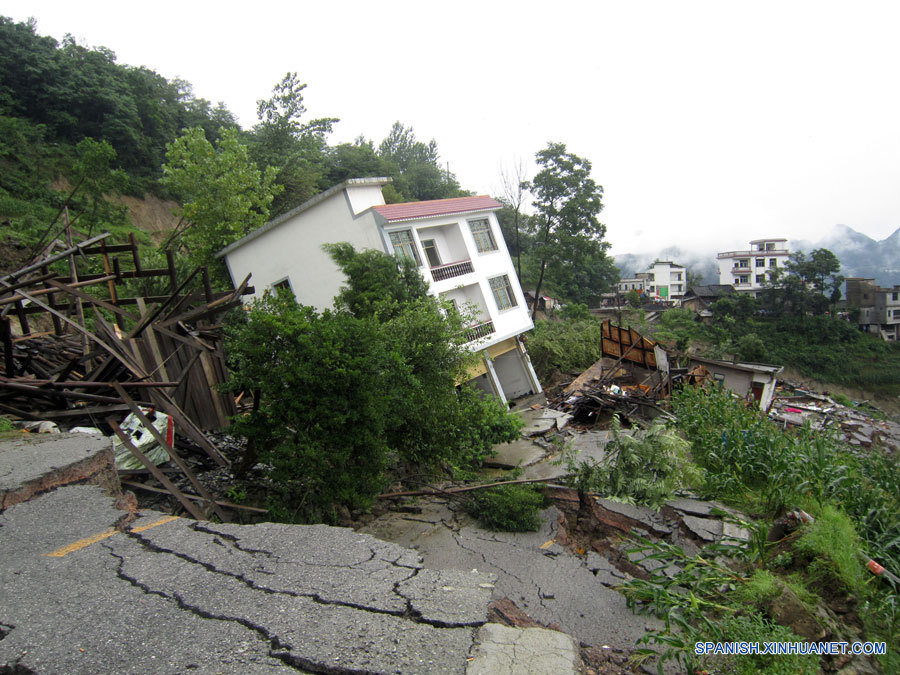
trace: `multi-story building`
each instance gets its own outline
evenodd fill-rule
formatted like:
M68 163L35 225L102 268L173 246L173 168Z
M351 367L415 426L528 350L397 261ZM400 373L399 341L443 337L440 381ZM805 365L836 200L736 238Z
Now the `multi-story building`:
M377 249L414 262L429 285L429 293L475 313L476 319L468 328L469 348L482 354L478 367L470 373L473 385L504 400L542 391L520 335L533 327L529 312L495 214L502 204L487 196L468 197L386 205L381 190L390 178L348 179L273 220L216 254L224 258L233 282L239 283L250 273L258 294L267 288L287 286L300 303L322 309L330 307L346 278L322 246L327 243L348 242L358 249Z
M646 277L644 281L645 287L645 293L654 298L665 301L680 301L686 290L686 269L682 266L670 261L662 261L658 260L642 274Z
M640 293L645 292L648 275L647 273L638 273L633 277L620 279L617 285L617 289L620 294L624 294L632 290L636 290Z
M900 337L900 286L895 285L891 288L882 288L876 285L874 279L862 278L846 278L846 305L850 310L859 310L858 324L863 331L875 334L888 341L897 341Z
M750 293L755 297L769 279L770 272L783 267L788 260L789 252L785 245L787 240L782 238L751 240L749 250L721 252L717 254L719 273L719 284L733 286L737 292Z

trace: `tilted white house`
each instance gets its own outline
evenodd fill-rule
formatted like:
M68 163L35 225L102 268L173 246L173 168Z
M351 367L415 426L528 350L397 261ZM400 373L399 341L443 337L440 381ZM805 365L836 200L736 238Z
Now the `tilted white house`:
M322 309L330 307L346 278L321 246L327 243L348 242L358 249L378 249L416 262L429 287L429 293L473 309L478 318L469 329L469 348L482 356L478 367L470 373L474 385L505 400L542 390L520 336L533 325L495 214L502 204L489 197L480 196L385 205L381 189L391 178L350 179L329 189L221 250L216 256L224 258L233 282L238 283L251 273L257 295L267 288L288 286L300 303Z

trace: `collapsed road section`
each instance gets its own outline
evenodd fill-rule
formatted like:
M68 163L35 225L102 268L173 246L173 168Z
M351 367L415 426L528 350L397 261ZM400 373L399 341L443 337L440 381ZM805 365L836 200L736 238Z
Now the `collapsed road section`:
M425 570L416 553L350 530L323 526L210 524L145 511L123 528L123 513L98 485L65 486L0 513L0 624L4 625L0 648L0 668L8 672L297 672L464 672L476 629L485 623L493 578L487 573Z

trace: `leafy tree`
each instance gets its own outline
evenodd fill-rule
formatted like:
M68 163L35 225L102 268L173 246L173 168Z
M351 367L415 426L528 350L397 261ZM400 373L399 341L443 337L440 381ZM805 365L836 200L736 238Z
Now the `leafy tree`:
M844 277L839 274L840 263L836 256L828 249L816 249L807 257L803 251L792 252L786 265L771 274L766 289L761 296L767 309L777 314L788 315L823 314L840 299Z
M361 136L352 143L345 143L326 150L326 159L325 178L329 187L348 179L378 176L389 176L394 168L376 153L373 142Z
M357 252L350 243L343 242L334 244L326 244L324 248L347 277L349 285L342 287L335 299L336 308L364 318L375 316L386 318L394 317L410 303L423 300L427 295L427 284L413 262L406 259L398 262L396 258L372 249Z
M539 270L534 296L538 298L548 269L556 273L582 265L586 260L595 264L603 259L608 244L602 241L606 227L596 219L602 208L602 188L590 177L591 165L589 161L567 152L565 144L551 143L535 155L541 169L529 185L536 213L532 223L534 229L536 249L534 254ZM537 302L532 313L537 312Z
M626 293L625 298L628 305L634 308L640 307L641 303L641 293L636 289L631 289Z
M378 154L391 170L389 174L394 180L394 187L403 201L440 199L461 196L469 194L461 190L455 176L449 170L440 168L437 142L433 139L426 143L417 140L413 129L404 125L398 121L394 123L388 135L379 145Z
M687 267L685 274L686 279L685 284L685 290L693 288L702 285L704 280L701 274L692 267Z
M378 337L378 324L346 314L318 313L312 308L298 305L290 293L268 294L252 304L243 321L235 321L227 328L227 345L232 367L231 387L253 391L258 405L250 414L234 419L232 432L248 437L248 450L270 466L274 489L269 501L273 514L282 521L335 521L335 503L358 509L370 506L375 495L386 486L389 454L385 433L390 416L392 393L388 374L400 365L390 346Z
M247 147L241 143L236 130L225 130L220 141L215 146L206 139L202 128L196 127L186 131L168 147L163 183L183 199L182 227L174 235L183 245L189 259L195 264L208 265L214 263L214 254L223 247L267 222L272 199L282 189L274 183L276 171L270 166L262 173L249 158ZM217 273L224 281L224 274L218 265Z
M582 303L569 303L563 307L560 313L561 317L565 320L586 320L592 318L588 306Z

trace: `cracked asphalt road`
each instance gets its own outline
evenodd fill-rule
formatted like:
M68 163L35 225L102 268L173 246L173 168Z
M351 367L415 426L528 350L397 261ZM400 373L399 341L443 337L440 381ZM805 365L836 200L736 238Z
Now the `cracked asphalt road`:
M558 511L553 506L541 514L541 530L533 533L514 533L492 532L478 527L468 519L458 520L456 514L441 500L423 501L423 514L394 514L377 520L363 531L417 550L429 567L487 572L497 577L493 599L508 598L534 620L544 625L556 624L577 641L591 645L606 645L620 649L631 649L649 626L658 627L662 623L650 616L633 614L622 595L611 587L622 584L626 575L594 574L601 566L592 560L598 556L586 559L568 554L556 543L547 544L556 539Z
M124 533L112 530L123 514L99 488L88 486L65 487L0 513L0 669L12 672L121 673L185 673L354 672L463 673L476 630L484 623L495 577L486 571L425 569L417 552L342 528L269 524L246 526L203 523L145 512Z

